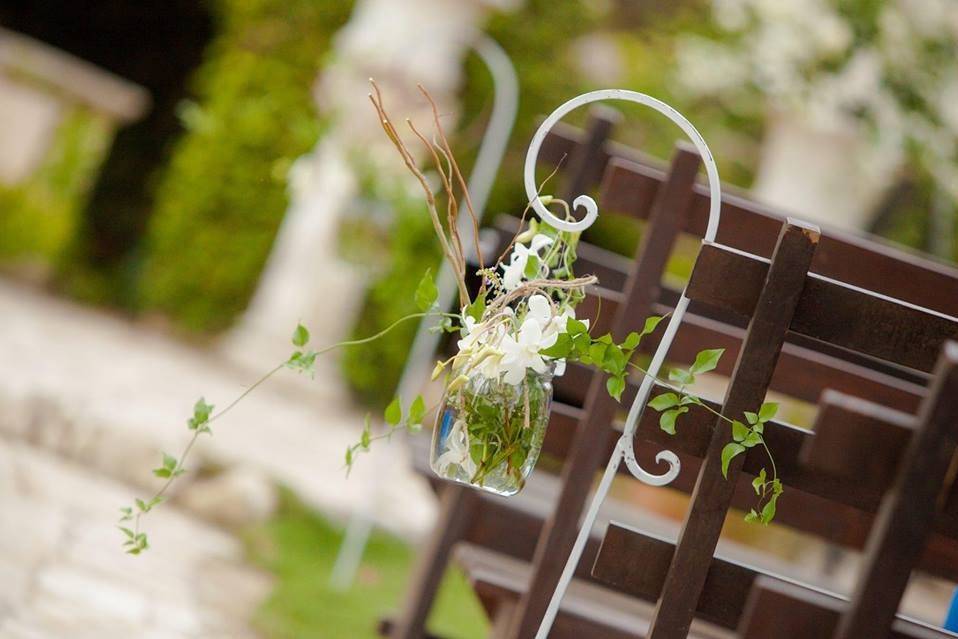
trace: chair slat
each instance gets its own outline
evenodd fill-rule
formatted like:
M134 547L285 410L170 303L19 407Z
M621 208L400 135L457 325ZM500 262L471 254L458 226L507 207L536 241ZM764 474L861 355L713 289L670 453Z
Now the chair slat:
M841 612L848 604L842 599L772 577L762 576L755 580L745 611L739 633L740 639L807 639L813 637L830 637L835 630ZM890 639L938 639L955 635L916 620L897 619L890 632L880 636Z
M806 336L924 371L931 371L945 339L958 339L958 319L947 316L814 274L809 274L789 329ZM720 245L703 245L687 289L689 298L749 317L756 308L769 265L768 260Z
M883 494L891 484L902 456L914 430L914 416L832 390L826 390L821 399L812 437L806 439L798 461L811 472L866 485Z
M655 601L661 599L663 586L676 547L671 542L655 537L618 523L612 523L608 527L593 568L593 576L617 591L648 601ZM695 616L726 628L733 629L765 621L755 615L753 588L768 583L767 575L756 569L722 558L714 558L709 565L701 596L694 605ZM777 579L776 583L786 583L802 595L795 595L795 599L808 602L808 612L817 616L828 611L833 629L838 616L836 612L847 605L847 601L834 594L802 587ZM912 619L900 616L896 622L896 629L904 637L925 639L955 636ZM786 634L771 631L764 634L749 634L747 639L809 639L829 636L828 633ZM783 621L792 615L776 608Z
M864 238L841 230L826 228L810 270L815 273L950 315L958 316L958 268L912 253L873 237ZM764 257L771 255L781 222L785 215L736 193L734 189L724 189L722 219L716 242ZM604 212L625 214L642 219L647 216L646 202L662 178L663 170L642 160L613 156L609 161L602 183L600 206ZM704 234L708 216L708 188L699 182L695 187L685 230L700 237ZM615 155L619 147L610 147Z

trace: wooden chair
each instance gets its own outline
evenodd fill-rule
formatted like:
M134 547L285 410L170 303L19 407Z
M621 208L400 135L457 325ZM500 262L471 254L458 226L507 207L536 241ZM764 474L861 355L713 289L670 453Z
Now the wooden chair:
M483 598L505 629L526 635L538 625L536 610L543 608L549 594L575 530L568 522L576 522L587 494L590 476L609 453L616 434L610 426L616 405L588 388L605 383L586 368L572 366L565 377L557 382L557 400L543 453L567 460L561 490L553 480L544 491L533 490L532 485L516 498L503 500L449 486L444 489L441 520L421 559L400 623L383 626L395 636L420 636L426 613L453 544L463 540L472 543L472 561L464 561L472 576L494 574L488 552L476 566L474 547L525 560L534 557L532 568L526 570L525 585L513 570L513 597ZM601 298L603 311L598 331L611 326L614 314L621 330L648 314L665 311L678 295L660 282L671 245L681 230L696 231L696 209L701 197L694 180L699 161L695 154L681 148L667 174L654 167L617 157L609 164L603 190L603 211L608 203L630 201L629 214L650 219L642 243L653 251L640 251L636 261L609 255L586 245L582 247L580 272L598 272L601 282L612 289L599 289L590 298L596 306ZM927 376L891 367L876 366L874 361L837 356L813 342L799 340L785 344L772 387L781 390L797 389L803 399L814 402L824 388L836 387L859 396L890 398L900 410L913 410L923 396ZM703 346L725 346L736 351L745 333L742 322L729 313L697 305L672 348L675 361L688 362ZM871 263L907 263L926 282L939 274L939 267L860 240L828 237L825 268L845 268L863 278ZM612 127L593 124L585 144L578 145L594 163L604 163L609 146L621 153L619 146L594 143ZM730 239L760 247L768 241L759 232L757 241L746 224L738 224L742 232ZM561 155L565 132L561 131L543 146L543 157ZM750 204L738 206L742 216L776 219L774 215ZM508 629L509 618L527 619L526 630ZM844 248L855 246L870 261L854 260ZM643 178L630 182L622 177L626 169ZM630 199L624 195L624 187L641 191ZM509 224L500 224L501 235L511 237ZM951 274L950 290L957 290L955 274ZM474 577L479 592L486 586ZM531 569L533 588L526 588ZM595 543L586 556L595 557ZM720 372L729 372L727 363ZM621 305L623 313L613 313Z
M945 340L958 337L958 319L808 272L821 235L813 228L790 221L784 226L770 261L720 245L703 245L686 292L691 299L751 318L722 406L723 413L737 417L763 402L788 331L925 372L935 374L918 417L909 419L872 404L831 401L814 436L777 423L766 426L765 438L779 460L779 476L791 493L779 510L783 522L852 544L868 543L859 585L850 603L827 593L790 584L778 588L765 579L752 596L752 609L743 616L745 600L728 600L729 585L713 557L727 513L738 495L751 488L748 473L757 469L759 450L731 461L727 480L722 477L720 451L731 439L730 429L704 412L696 427L682 427L672 444L701 459L689 509L674 548L652 543L647 535L621 527L610 527L592 574L610 585L657 601L647 637L654 639L686 638L696 615L752 637L835 637L955 636L894 616L912 569L921 564L953 579L957 578L954 514L937 506L950 495L953 476L949 475L958 439L958 349ZM896 481L882 498L890 468L882 468L855 449L865 444L884 460L900 459ZM777 615L795 622L771 633L766 601L775 601ZM666 566L660 581L652 583L645 570L650 558ZM855 413L856 421L833 419L836 409ZM662 441L647 422L642 433L652 439ZM910 441L903 455L900 447L903 439ZM866 442L853 437L868 433Z

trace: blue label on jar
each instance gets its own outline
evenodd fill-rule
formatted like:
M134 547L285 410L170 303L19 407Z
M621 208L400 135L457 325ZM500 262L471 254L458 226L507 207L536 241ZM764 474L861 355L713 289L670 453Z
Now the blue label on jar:
M439 437L442 442L449 434L455 421L455 412L451 407L445 409L442 416Z

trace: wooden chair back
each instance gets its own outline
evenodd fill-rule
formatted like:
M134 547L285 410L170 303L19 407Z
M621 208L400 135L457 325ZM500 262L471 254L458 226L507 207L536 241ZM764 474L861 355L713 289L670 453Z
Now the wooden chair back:
M461 540L532 561L532 579L503 636L533 636L569 548L596 468L606 459L617 435L612 425L618 407L604 392L604 379L586 367L570 366L566 376L556 381L556 400L543 452L565 462L554 506L513 497L511 504L450 485L444 485L440 520L419 561L402 615L388 627L392 637L421 636L427 612L453 544ZM650 314L667 312L679 294L663 282L666 261L680 232L702 233L703 190L695 181L699 160L693 151L680 146L667 173L635 152L606 141L615 119L606 111L592 117L585 137L560 127L546 139L541 156L546 162L566 155L569 170L562 193L569 198L601 183L601 210L623 213L648 221L635 261L584 244L580 252L580 272L597 272L602 285L590 295L581 315L602 306L597 329L623 335ZM896 408L886 454L895 455L894 436L901 442L903 425L925 396L930 374L875 359L879 351L848 352L846 347L783 331L777 366L772 362L768 387L813 402L827 389L839 389L844 395L830 391L831 409L860 417L859 426L868 427L853 401L882 400ZM874 280L874 271L904 263L910 270L913 286L909 289L895 279L882 292L892 295L916 294L914 289L935 285L958 293L958 272L866 240L840 234L824 236L809 256L811 267L861 283ZM695 301L669 356L677 362L690 363L699 348L721 346L730 349L719 372L731 375L733 356L746 350L750 331L744 307L724 306L705 299ZM782 225L780 216L732 195L725 203L719 238L760 252L756 259L772 253L767 236L770 222ZM712 430L706 415L688 414L683 427L697 436L664 442L682 455L686 470L678 487L689 492ZM830 524L845 533L842 543L861 547L867 535L869 518L840 508L843 518ZM648 413L640 428L639 457L667 438ZM779 519L803 524L805 529L833 540L836 534L784 508ZM822 478L806 498L820 503L841 492L833 482ZM783 425L768 437L773 450L775 436L804 444L803 431ZM785 467L800 468L790 443L782 452ZM867 503L874 513L879 499L863 491L851 506ZM515 227L505 221L495 224L503 242L512 237ZM939 554L922 560L929 565L940 565L941 555L949 556L947 542ZM587 553L579 572L586 577L597 543ZM720 269L723 253L699 257ZM755 276L761 268L736 263L741 272ZM738 489L733 502L744 504L748 495ZM631 384L622 402L630 402L636 387ZM704 287L704 265L696 282Z

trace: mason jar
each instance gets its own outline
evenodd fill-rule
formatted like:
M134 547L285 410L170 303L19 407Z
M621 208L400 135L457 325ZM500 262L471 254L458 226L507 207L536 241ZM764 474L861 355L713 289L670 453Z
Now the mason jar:
M505 496L514 495L523 487L539 456L548 424L552 393L552 368L542 374L528 369L524 380L518 384L509 384L498 378L491 379L478 372L471 373L464 382L457 375L453 390L447 387L434 429L431 453L431 468L439 477Z

